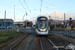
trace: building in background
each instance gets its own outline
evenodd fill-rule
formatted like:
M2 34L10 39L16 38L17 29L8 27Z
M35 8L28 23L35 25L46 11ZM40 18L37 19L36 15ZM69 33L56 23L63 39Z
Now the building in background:
M33 26L33 22L31 21L24 21L23 27L24 25L25 29L27 27L32 27Z
M74 27L75 29L75 20L71 20L71 27L73 28ZM70 21L68 20L66 20L66 26L70 25ZM64 22L64 21L63 20L63 22Z
M11 19L0 19L0 28L12 28L13 24L13 20Z
M14 25L18 27L19 28L24 28L22 29L26 28L30 28L29 27L31 28L33 26L33 22L32 21L24 20L26 21L18 22L14 22Z
M15 26L22 27L24 23L25 22L14 22Z
M56 27L59 28L64 28L64 21L62 20L57 20L49 19L49 23L48 23L50 27L50 28L55 26L55 21L56 23ZM75 28L75 20L71 20L71 27L74 28ZM66 26L70 25L70 21L69 20L65 20L65 22Z

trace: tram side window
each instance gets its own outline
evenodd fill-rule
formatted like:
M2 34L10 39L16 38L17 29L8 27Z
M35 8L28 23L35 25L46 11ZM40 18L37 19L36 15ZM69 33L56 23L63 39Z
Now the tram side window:
M38 26L36 27L40 28L40 22L38 20Z
M37 21L36 23L36 28L38 28Z

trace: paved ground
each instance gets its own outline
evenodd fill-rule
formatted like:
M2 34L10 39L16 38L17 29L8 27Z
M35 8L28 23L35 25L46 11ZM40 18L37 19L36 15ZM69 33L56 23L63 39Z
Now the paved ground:
M50 31L49 33L61 34L67 34L68 36L68 32L70 35L70 32L66 31ZM71 31L71 36L75 36L75 31Z
M62 35L63 34L54 34L57 36L67 41L68 41L68 38L69 40L69 42L75 45L75 39L70 38L67 37Z

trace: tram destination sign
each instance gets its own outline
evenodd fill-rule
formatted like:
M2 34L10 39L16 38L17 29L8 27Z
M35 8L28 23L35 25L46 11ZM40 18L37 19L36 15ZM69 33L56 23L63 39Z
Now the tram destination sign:
M47 18L41 18L41 20L45 20Z
M47 18L45 17L40 17L36 20L47 20Z

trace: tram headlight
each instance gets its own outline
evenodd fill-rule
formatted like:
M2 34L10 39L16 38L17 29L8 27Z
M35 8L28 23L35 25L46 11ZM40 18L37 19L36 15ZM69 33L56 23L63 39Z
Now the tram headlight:
M44 30L47 31L47 30L48 29Z

